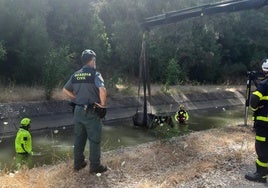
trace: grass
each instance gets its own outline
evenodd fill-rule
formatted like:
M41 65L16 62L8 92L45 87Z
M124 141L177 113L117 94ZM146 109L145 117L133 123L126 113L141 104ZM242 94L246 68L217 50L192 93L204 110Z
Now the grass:
M165 123L158 125L152 126L156 128L153 128L152 131L157 138L160 139L169 139L173 137L181 136L189 133L190 132L192 131L188 130L188 126L187 124L183 125L178 125L176 121L175 121L173 117L172 120L173 127L172 127L166 123Z
M6 86L0 85L1 94L0 97L0 102L3 103L9 102L26 101L33 101L37 100L44 99L44 92L41 88L35 87L16 86L10 85L11 86Z
M41 101L45 100L45 92L43 88L36 86L32 87L26 86L13 86L15 85L4 86L0 84L1 95L0 96L0 103L16 102L29 101ZM107 88L108 92L108 96L136 96L137 92L134 91L135 87L128 86L116 85L116 88L110 88L112 89ZM62 88L55 88L52 94L52 100L63 100L68 98L62 93Z
M14 85L4 86L0 84L1 95L0 96L0 103L14 102L29 101L41 101L45 100L45 93L44 89L38 86L28 87L30 86L20 86ZM163 85L159 85L151 84L151 95L161 94L166 94L170 95L179 93L202 92L216 91L220 89L231 90L234 88L237 89L245 89L244 86L223 86L225 85L219 86L212 85L200 86L194 86L184 85L170 86L163 90L164 86ZM121 96L138 96L138 86L130 85L115 85L115 88L107 88L108 96L112 96L116 97ZM52 100L63 100L68 98L62 93L62 88L56 88L52 94ZM141 87L140 92L140 96L144 95L143 94L143 90Z
M44 101L45 99L45 92L43 88L36 86L31 87L27 86L16 86L12 85L6 86L0 85L1 94L0 97L0 103L17 102L37 101ZM55 88L52 94L52 100L63 100L68 98L62 93L62 88Z

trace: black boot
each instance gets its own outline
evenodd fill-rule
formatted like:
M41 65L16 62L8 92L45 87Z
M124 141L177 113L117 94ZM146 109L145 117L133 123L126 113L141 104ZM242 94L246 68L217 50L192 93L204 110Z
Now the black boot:
M107 167L102 165L96 165L98 166L94 166L90 168L90 173L93 174L102 173L106 171L107 171Z
M266 167L263 167L259 166L256 162L256 172L254 173L250 173L245 175L245 178L250 181L265 183L266 183L266 178L267 172L268 172Z
M77 172L82 169L86 167L87 163L88 162L84 161L79 165L74 167L74 171Z
M251 173L250 175L250 173L245 175L245 178L250 181L265 183L266 183L266 174L261 174L257 172L253 173Z

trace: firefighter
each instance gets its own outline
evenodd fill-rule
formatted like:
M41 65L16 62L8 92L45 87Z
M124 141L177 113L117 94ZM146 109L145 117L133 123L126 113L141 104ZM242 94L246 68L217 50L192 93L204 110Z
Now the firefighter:
M268 109L268 59L265 59L262 64L262 69L265 76L263 80L261 80L257 87L257 89L251 94L251 98L250 105L254 113L253 116L255 134L255 149L257 156L256 163L255 161L256 166L256 170L254 173L250 173L245 175L245 178L250 181L266 183L266 176L268 173L267 169L268 165Z
M21 125L16 135L15 142L15 150L17 154L32 154L32 139L31 134L29 130L30 128L31 120L28 118L23 118L20 123Z
M184 105L180 105L179 108L179 109L176 113L174 119L175 117L175 121L179 123L180 125L185 124L186 124L186 122L189 118L188 112L186 111Z
M23 118L20 123L21 124L19 129L16 135L15 142L15 149L16 153L15 160L16 167L19 168L24 165L25 165L29 168L33 167L33 162L31 156L33 155L32 148L32 139L30 131L29 132L30 128L31 120L28 118Z
M186 122L189 118L188 112L185 109L184 105L180 105L178 110L175 115L174 118L178 126L178 130L181 131L186 131L188 130L188 126Z

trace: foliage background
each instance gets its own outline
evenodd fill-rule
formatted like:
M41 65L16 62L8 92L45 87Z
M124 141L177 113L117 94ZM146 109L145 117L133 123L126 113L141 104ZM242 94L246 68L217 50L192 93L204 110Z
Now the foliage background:
M87 48L93 49L97 55L97 68L103 75L107 86L113 87L118 82L137 83L139 72L139 60L143 31L140 24L144 18L167 12L220 1L212 0L82 0L0 0L0 82L5 85L9 84L40 85L46 89L48 100L52 90L65 82L73 71L81 67L80 58L81 52ZM150 66L150 78L152 82L168 84L199 83L238 83L245 80L247 70L259 70L262 59L267 57L268 51L267 37L268 25L268 8L264 8L233 13L223 13L215 15L189 19L173 24L156 27L149 31L146 43L147 60Z

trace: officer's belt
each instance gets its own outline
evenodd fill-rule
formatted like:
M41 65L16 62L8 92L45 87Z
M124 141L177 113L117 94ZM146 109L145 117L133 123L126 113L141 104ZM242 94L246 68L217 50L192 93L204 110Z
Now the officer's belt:
M85 110L93 110L94 106L93 104L76 104L76 105L81 107Z
M86 107L91 107L89 106L93 107L93 104L89 105L90 104L76 104L77 106Z

